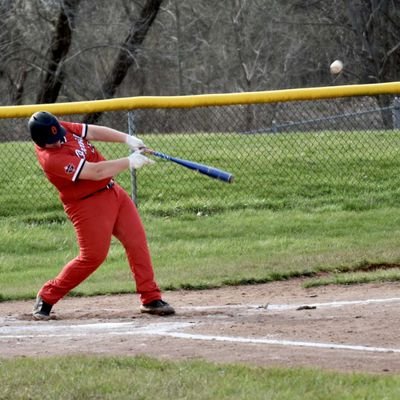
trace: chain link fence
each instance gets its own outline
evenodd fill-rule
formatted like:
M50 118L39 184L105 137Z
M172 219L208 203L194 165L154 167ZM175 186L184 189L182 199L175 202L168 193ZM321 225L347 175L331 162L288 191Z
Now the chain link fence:
M400 144L400 99L391 95L340 98L336 99L190 108L140 109L104 113L99 123L140 136L149 147L180 158L192 160L231 172L235 177L234 183L227 184L193 172L170 162L155 159L156 164L139 169L133 177L127 170L115 178L126 190L132 193L141 211L159 215L171 215L184 212L199 214L254 208L289 208L313 206L314 198L319 193L319 207L329 207L329 197L343 198L343 203L350 207L352 197L365 196L365 207L373 207L374 202L386 201L389 206L397 204L400 199L398 171ZM0 146L2 215L24 212L24 204L33 203L41 211L61 209L57 193L44 177L37 162L27 128L27 119L1 119L0 124ZM119 144L94 143L109 160L129 155L127 146ZM71 115L61 119L80 122L83 115ZM380 196L384 189L386 198L382 200Z

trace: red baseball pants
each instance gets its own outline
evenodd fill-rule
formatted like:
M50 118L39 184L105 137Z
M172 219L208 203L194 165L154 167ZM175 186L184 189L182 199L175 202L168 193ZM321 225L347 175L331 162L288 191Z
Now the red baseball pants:
M125 249L128 260L136 285L136 289L140 296L141 302L145 304L161 298L161 293L154 279L154 273L145 233L139 214L134 204L126 192L116 183L112 188L98 192L87 198L64 206L65 211L74 226L80 250L79 255L64 266L62 270L55 279L49 281L40 289L39 294L45 302L53 305L75 287L83 281L103 263L107 256L113 234L121 242Z

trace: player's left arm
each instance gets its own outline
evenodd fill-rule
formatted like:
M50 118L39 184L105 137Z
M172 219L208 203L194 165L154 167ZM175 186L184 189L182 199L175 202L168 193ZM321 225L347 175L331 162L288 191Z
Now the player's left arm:
M115 143L125 143L133 150L140 149L146 147L142 140L134 136L132 136L109 127L96 125L87 125L86 139L90 141L117 142Z

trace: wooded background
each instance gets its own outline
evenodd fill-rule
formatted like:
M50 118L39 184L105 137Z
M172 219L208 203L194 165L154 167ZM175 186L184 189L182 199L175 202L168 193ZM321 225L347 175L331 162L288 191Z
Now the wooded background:
M77 101L129 96L154 95L180 95L267 90L287 88L397 81L400 77L400 2L396 0L238 0L213 1L207 0L144 0L140 1L124 0L0 0L0 105L11 105ZM343 73L335 77L329 73L329 64L336 59L342 59L346 67ZM96 122L96 115L87 116L87 122Z

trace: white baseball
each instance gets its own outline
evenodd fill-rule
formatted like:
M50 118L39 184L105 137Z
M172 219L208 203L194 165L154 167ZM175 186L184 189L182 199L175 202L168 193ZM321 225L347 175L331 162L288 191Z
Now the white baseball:
M339 74L343 69L343 62L339 60L335 60L330 66L330 72L333 74Z

